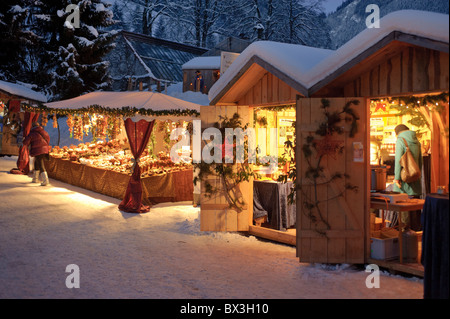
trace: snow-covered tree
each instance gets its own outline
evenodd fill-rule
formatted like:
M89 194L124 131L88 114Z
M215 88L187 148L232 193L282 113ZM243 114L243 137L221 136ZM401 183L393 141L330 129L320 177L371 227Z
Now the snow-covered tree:
M26 82L30 80L27 75L28 74L35 71L38 67L35 57L36 45L39 40L38 36L27 27L30 11L29 7L33 1L25 0L2 0L0 3L0 79L14 82L18 80Z
M110 82L108 74L108 62L102 60L103 56L113 48L112 40L117 32L104 29L114 24L113 15L109 8L110 4L100 0L83 0L79 1L61 0L8 0L0 2L0 22L1 68L0 72L6 80L16 80L35 83L48 94L50 99L58 99L74 97L86 92L107 88ZM74 24L70 18L74 12L66 9L69 4L78 5L80 26Z
M88 92L108 88L110 81L108 74L108 62L102 60L103 56L114 47L113 41L116 31L105 31L104 29L114 24L113 15L109 9L110 5L100 0L83 0L75 3L79 10L79 27L70 20L73 10L66 11L67 6L73 1L48 0L44 2L36 2L34 17L44 16L49 18L35 21L33 25L36 29L35 32L41 36L43 40L42 46L46 49L46 53L42 58L41 64L46 73L42 77L47 84L46 89L51 91L54 99L70 98Z
M276 33L273 38L281 42L294 43L317 47L327 48L330 44L330 40L328 36L328 29L324 21L326 17L323 11L322 4L323 0L281 0L278 15L279 22L277 25Z
M326 35L328 31L323 23L324 17L322 4L323 0L252 0L248 1L238 0L229 0L233 2L233 11L227 15L228 19L226 24L229 28L229 32L238 37L246 38L252 41L259 40L270 40L283 42L303 44L313 46L326 47L329 42Z
M275 3L279 1L267 0L252 0L248 1L236 0L231 0L233 4L231 12L228 14L226 24L229 31L238 37L248 39L252 41L259 40L268 40L273 33L274 23L276 23L277 7Z

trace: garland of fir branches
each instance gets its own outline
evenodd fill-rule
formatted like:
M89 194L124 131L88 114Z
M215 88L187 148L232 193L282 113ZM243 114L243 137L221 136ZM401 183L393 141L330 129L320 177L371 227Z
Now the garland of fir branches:
M391 104L390 108L399 111L395 116L409 115L412 117L408 122L413 125L419 127L426 127L431 130L431 124L428 118L424 114L421 109L425 108L429 112L437 112L441 117L445 112L445 108L444 103L448 103L449 95L448 91L435 95L426 95L421 97L413 96L404 96L380 99L373 99L372 103L381 102L385 102ZM448 125L441 128L442 132L440 133L448 138L449 134L449 130Z
M374 101L382 101L380 100L386 101L390 103L398 102L398 104L402 104L406 106L416 107L423 106L429 104L444 103L448 103L449 96L449 92L444 92L436 95L414 96L413 95L407 96L402 96L390 97L386 98L372 99Z
M52 114L56 114L62 116L87 113L92 114L101 114L101 115L129 117L137 115L148 116L192 116L199 117L200 113L195 110L183 110L179 109L161 110L156 110L125 106L121 108L111 108L98 105L93 105L77 109L58 109L50 108L42 104L36 105L22 104L21 106L24 111L33 112Z

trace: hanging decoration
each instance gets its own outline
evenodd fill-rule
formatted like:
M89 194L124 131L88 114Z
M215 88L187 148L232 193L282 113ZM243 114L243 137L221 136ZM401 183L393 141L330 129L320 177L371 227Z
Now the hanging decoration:
M379 103L386 104L386 103L393 104L397 104L405 107L412 108L423 106L428 104L433 105L444 103L448 103L449 96L449 92L445 92L436 95L414 96L402 96L392 97L380 99L373 99L371 103L376 103L377 106Z
M74 125L73 116L72 114L68 114L67 116L67 120L66 121L68 126L69 134L70 138L72 138L73 134L73 129Z
M42 112L41 125L43 127L45 127L47 125L48 121L48 117L46 112L44 112L43 114Z
M91 123L90 118L88 113L84 113L82 117L82 121L83 129L85 136L88 136L91 125Z
M342 140L337 140L332 138L331 134L326 134L322 139L313 141L317 154L316 153L317 159L326 155L330 156L334 159L336 160L336 156L340 153L342 153L344 145L344 141Z
M107 120L107 116L101 115L100 114L97 118L97 124L96 122L97 130L97 138L100 139L104 139L106 138Z
M58 127L57 116L55 112L53 115L53 128L57 128Z
M381 110L385 112L386 112L386 104L381 102L377 103L376 102L375 112L379 111L377 110Z
M73 134L73 138L82 141L83 137L83 124L82 117L77 114L75 116L74 114L74 119Z

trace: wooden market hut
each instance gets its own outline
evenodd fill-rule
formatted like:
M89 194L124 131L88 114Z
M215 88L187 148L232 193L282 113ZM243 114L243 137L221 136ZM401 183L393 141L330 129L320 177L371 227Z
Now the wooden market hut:
M369 105L371 99L417 96L420 100L426 95L444 94L448 100L439 102L444 111L424 114L431 119L433 128L432 145L433 151L431 191L435 193L437 185L448 185L448 136L443 134L449 123L448 95L449 87L449 28L448 15L407 10L392 13L380 20L380 29L367 29L336 51L323 50L279 43L257 42L249 46L210 90L210 106L201 108L202 128L210 127L221 116L238 112L243 120L252 124L254 108L289 105L293 104L296 109L296 141L305 141L324 119L322 107L324 97L329 101L331 110L337 111L346 104L351 104L359 117L357 132L351 136L349 127L344 125L345 134L341 137L345 152L334 158L330 157L322 163L329 174L338 170L348 175L345 182L358 187L358 193L347 192L345 196L321 204L322 217L329 227L317 227L305 213L303 202L306 193L312 191L303 174L307 168L305 159L298 155L302 153L301 144L297 142L296 149L297 181L301 181L304 192L296 191L296 235L254 226L252 213L253 193L252 183L241 183L241 189L247 208L239 213L230 209L223 197L201 198L201 229L211 231L245 231L260 236L295 245L300 262L341 263L367 263L370 259L370 216ZM340 181L319 189L319 198L334 198L345 187ZM218 179L211 175L211 180Z
M39 92L33 90L27 86L17 83L13 83L0 80L0 102L2 103L0 107L0 156L7 155L19 155L19 146L17 140L17 133L19 133L20 126L14 125L15 122L19 123L24 121L24 115L21 111L20 107L22 102L30 104L34 104L47 102L47 99L45 95Z

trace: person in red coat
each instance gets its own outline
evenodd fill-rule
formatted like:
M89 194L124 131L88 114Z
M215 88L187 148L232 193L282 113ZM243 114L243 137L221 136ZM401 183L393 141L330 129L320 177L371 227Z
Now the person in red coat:
M32 128L30 132L23 142L23 146L27 146L30 145L30 156L35 157L35 163L34 174L32 182L37 183L40 175L42 181L41 186L45 186L49 184L48 175L44 163L44 158L48 158L50 149L49 143L50 141L50 137L48 133L36 122L32 123Z

